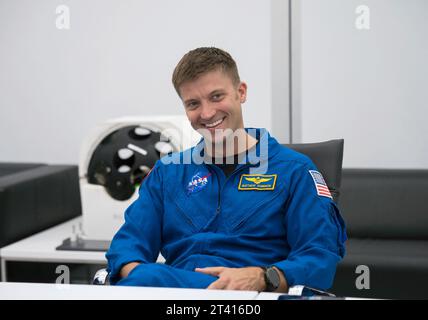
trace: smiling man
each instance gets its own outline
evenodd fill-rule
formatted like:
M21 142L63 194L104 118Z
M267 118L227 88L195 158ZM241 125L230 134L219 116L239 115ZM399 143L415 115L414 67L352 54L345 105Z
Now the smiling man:
M173 79L174 85L183 102L186 114L193 128L202 134L207 142L209 142L218 156L237 154L248 149L256 144L257 140L252 137L245 132L242 114L241 104L245 102L247 91L247 86L244 82L240 82L236 67L236 65L217 67L213 66L214 69L209 72L203 69L183 70L184 68L191 69L187 66L183 65L187 60L183 59L174 72ZM246 143L234 143L233 135L240 141ZM192 63L197 63L197 59Z
M185 112L192 126L204 137L194 148L171 155L176 159L195 159L185 154L202 154L205 161L185 163L160 159L140 187L138 199L126 211L124 224L115 236L107 255L111 283L121 285L246 290L286 292L290 286L303 285L327 290L332 284L337 264L344 255L345 230L343 221L322 176L307 157L282 146L264 129L244 128L241 104L246 101L247 85L240 80L236 64L229 53L217 48L198 48L189 52L180 60L173 73L173 84L184 105ZM165 258L166 264L155 263L160 251Z

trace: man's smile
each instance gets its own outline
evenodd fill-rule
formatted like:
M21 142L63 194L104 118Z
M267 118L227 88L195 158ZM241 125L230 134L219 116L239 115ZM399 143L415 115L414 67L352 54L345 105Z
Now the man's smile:
M212 129L218 126L223 122L226 117L224 117L214 122L203 124L203 126L207 128Z

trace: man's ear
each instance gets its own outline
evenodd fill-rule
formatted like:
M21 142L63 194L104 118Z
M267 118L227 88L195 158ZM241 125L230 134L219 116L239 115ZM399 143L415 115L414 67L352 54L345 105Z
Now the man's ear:
M246 101L247 93L247 84L245 82L241 82L238 87L239 98L241 103L244 103Z

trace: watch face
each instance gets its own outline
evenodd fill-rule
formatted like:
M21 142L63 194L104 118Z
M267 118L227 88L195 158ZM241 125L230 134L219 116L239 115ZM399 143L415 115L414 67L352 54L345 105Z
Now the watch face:
M266 271L266 275L272 287L272 291L276 290L279 286L280 282L280 278L278 272L273 268L268 268Z

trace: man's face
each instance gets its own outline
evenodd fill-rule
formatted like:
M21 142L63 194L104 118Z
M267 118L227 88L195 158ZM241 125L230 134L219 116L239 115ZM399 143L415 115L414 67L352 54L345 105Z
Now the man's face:
M244 128L241 106L241 103L245 102L247 88L246 84L242 82L238 85L234 85L231 78L226 74L220 70L215 70L202 75L195 80L186 82L181 85L179 89L181 97L185 107L186 114L193 128L200 131L207 140L217 144L223 142L230 130L225 133L223 131L230 128L233 131Z

